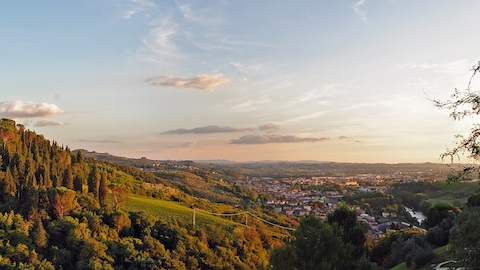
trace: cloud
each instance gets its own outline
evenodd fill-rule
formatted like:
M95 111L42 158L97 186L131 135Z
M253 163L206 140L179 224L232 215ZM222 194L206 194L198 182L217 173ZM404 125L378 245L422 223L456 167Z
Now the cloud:
M52 120L39 120L33 125L36 127L54 126L60 126L64 125L64 123Z
M365 11L364 12L363 7L365 4L366 0L357 0L352 6L352 8L355 14L362 22L366 23L368 19L367 20L367 15Z
M238 139L234 139L230 141L230 144L259 144L282 143L298 143L319 142L328 140L330 139L326 137L316 138L308 138L300 137L292 135L246 135L248 136L243 136Z
M97 143L110 144L112 143L116 144L118 143L122 143L121 141L109 140L91 140L81 139L78 141L82 142L93 143Z
M131 0L130 2L131 4L123 14L122 18L127 20L131 19L137 15L142 13L147 12L155 8L156 8L156 6L154 2L150 0ZM150 15L146 15L147 17Z
M164 63L168 60L177 59L182 56L178 48L175 44L173 38L177 35L179 27L177 23L172 20L170 16L169 16L153 21L149 26L150 30L147 36L142 40L145 47L135 54L140 61L166 64Z
M15 100L17 101L6 101L0 103L0 114L6 117L18 118L35 117L43 117L51 115L60 114L64 112L64 111L60 109L57 105L53 104L44 103L40 103L25 101Z
M248 128L236 128L225 126L210 125L210 126L201 127L190 129L183 129L183 128L164 132L161 134L201 134L220 133L228 133L246 131L252 130Z
M288 119L285 120L285 122L300 122L306 120L314 119L319 117L325 114L325 112L313 112L308 114L295 117Z
M272 123L266 123L268 124L260 125L258 128L262 131L272 131L280 129L280 126Z
M214 74L204 74L200 75L190 78L170 77L166 76L160 76L148 79L145 81L154 86L165 86L177 88L195 88L208 91L213 91L218 87L230 81L229 79L224 77L224 75L220 73Z
M187 21L190 21L197 24L208 25L215 25L223 22L224 21L214 14L211 13L212 10L208 8L204 9L198 9L194 10L191 5L183 4L178 4L177 6L180 12Z
M186 129L182 128L174 130L165 131L161 134L200 134L223 133L229 133L249 131L257 130L269 132L280 129L280 126L272 123L266 123L268 124L261 125L255 128L238 128L226 126L211 125L207 126L190 129Z
M473 61L465 59L461 59L463 60L459 60L443 63L425 63L427 62L422 63L414 62L405 63L398 66L399 68L404 69L409 69L423 71L428 71L440 73L453 74L464 74L472 65Z
M337 138L343 140L346 139L350 139L350 137L344 136L340 136Z

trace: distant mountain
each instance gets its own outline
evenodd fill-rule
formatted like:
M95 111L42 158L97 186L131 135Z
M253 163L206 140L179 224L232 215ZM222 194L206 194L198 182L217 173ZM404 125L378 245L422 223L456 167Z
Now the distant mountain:
M193 161L199 163L214 164L236 164L240 162L238 162L229 160L221 159L217 159L213 160L195 160Z

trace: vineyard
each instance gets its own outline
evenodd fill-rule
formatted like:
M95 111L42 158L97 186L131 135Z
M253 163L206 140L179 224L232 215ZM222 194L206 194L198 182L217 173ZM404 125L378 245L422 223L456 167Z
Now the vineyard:
M172 201L168 201L137 195L131 194L128 199L125 205L126 210L131 212L142 211L148 212L150 214L162 217L167 220L181 220L188 224L193 222L193 209ZM225 228L230 228L238 226L244 226L244 224L238 223L230 220L196 211L196 225L201 226L210 225L221 226Z

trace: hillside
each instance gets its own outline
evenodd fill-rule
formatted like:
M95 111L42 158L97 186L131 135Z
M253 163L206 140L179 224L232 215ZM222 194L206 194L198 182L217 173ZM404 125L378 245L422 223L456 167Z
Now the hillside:
M72 152L68 147L63 147L8 119L1 119L0 124L0 136L3 142L0 146L1 159L0 164L0 268L5 269L208 269L263 269L267 267L269 255L273 248L282 244L288 232L279 228L266 226L261 220L250 219L246 227L243 215L222 218L215 214L242 212L241 205L254 205L245 194L237 196L236 190L227 183L208 177L208 171L187 172L170 169L159 175L131 166L127 162L117 163L87 156L81 151ZM279 217L251 209L259 216L274 222ZM192 222L192 207L198 208L195 226ZM227 196L216 192L217 186L221 186ZM217 194L217 198L206 199L212 194ZM203 199L194 195L204 193Z

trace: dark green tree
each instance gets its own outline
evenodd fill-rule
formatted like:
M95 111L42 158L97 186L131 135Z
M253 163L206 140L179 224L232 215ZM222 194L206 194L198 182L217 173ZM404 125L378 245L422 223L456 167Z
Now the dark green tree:
M372 265L365 256L365 227L357 219L357 215L356 210L345 204L340 204L334 211L328 214L327 221L323 222L313 216L302 219L298 228L293 232L294 240L287 243L285 247L275 250L272 255L271 259L271 263L274 269L372 269Z
M71 166L67 166L67 167L64 171L63 176L62 185L69 189L74 189L74 180L72 172Z
M106 205L108 190L108 184L109 184L107 171L104 169L101 173L100 181L99 186L99 202L101 206L105 206Z
M74 190L78 192L82 192L83 190L83 180L81 176L77 174L76 176L75 174L74 183Z
M346 204L340 203L335 209L335 210L327 215L327 222L333 225L337 225L340 229L340 234L344 242L351 244L355 247L354 254L355 258L359 258L365 255L365 237L366 229L365 225L361 222L357 220L357 214L356 209L351 207Z
M37 248L42 249L46 248L48 240L47 232L46 231L40 218L36 218L38 219L35 219L32 231L32 234L34 238L34 243Z
M99 169L97 164L94 164L89 174L88 179L88 191L93 194L96 199L100 198L99 197L99 190L101 177Z
M438 203L433 206L428 210L427 214L427 218L424 222L424 224L427 228L431 228L438 225L445 219L449 218L450 216L454 216L460 212L460 209L449 204L443 203Z
M309 216L301 221L299 226L293 233L295 239L282 248L276 249L271 256L271 263L274 269L282 270L293 269L305 270L312 269L355 269L353 260L351 255L353 251L353 246L347 244L342 241L338 227L322 221L313 216Z
M480 230L479 226L480 222L480 207L468 207L461 212L455 220L455 224L451 231L451 250L455 259L468 269L477 269L480 264L480 240Z
M84 161L84 157L81 150L78 150L75 160L76 163L81 163L79 164L83 165L85 160Z

